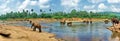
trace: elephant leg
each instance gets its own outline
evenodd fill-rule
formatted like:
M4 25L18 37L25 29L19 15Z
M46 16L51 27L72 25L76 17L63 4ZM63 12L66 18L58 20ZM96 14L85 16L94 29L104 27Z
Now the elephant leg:
M36 27L35 28L34 26L33 31L36 31Z
M32 25L31 28L33 27Z
M112 22L112 26L114 26L114 22Z
M41 28L38 28L40 33L41 32L42 32Z

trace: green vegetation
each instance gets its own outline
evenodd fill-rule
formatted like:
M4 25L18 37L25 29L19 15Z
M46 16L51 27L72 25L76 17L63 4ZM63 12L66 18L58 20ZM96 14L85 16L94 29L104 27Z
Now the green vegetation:
M5 19L16 19L16 18L25 18L25 19L29 19L29 18L55 18L55 19L61 19L61 18L71 18L74 17L74 18L112 18L112 17L115 17L116 16L115 13L109 12L109 13L108 12L96 12L95 14L94 12L91 11L91 12L87 12L87 11L77 11L74 9L74 10L72 10L70 13L65 13L65 12L54 12L54 13L45 13L44 11L41 10L40 8L40 13L38 14L36 12L35 13L33 9L31 9L31 11L28 11L28 10L24 10L21 12L18 11L18 12L13 12L12 10L11 12L5 14L0 16L0 18L1 20L5 20ZM50 12L53 10L49 9ZM41 14L40 13L41 13ZM119 17L118 18L119 18Z

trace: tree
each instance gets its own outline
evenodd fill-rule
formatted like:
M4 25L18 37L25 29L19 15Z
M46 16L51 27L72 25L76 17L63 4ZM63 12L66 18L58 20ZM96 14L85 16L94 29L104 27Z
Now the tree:
M31 9L31 13L32 12L35 10Z
M94 13L91 11L90 10L89 16L90 20L92 16L90 16Z
M53 10L49 9L50 12Z
M27 13L30 11L26 10Z
M76 12L76 10L74 8L71 12L71 14L75 14Z
M40 11L41 12L43 12L41 8Z
M32 18L37 18L37 13L34 12L31 14Z

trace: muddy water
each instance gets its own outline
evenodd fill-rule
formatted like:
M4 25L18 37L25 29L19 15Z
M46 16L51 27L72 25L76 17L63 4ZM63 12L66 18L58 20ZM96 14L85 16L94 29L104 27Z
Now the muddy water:
M113 34L110 30L106 29L106 28L111 26L112 24L111 23L107 24L106 24L102 22L95 22L91 24L81 23L73 23L72 26L68 26L65 24L66 25L62 25L58 22L56 22L48 23L44 22L39 23L43 26L49 27L47 28L42 28L42 30L47 32L56 34L56 37L59 38L63 39L67 41L120 41L119 39L120 35L119 33L114 33L113 31ZM21 23L17 23L13 25L18 25L30 27L31 25L29 23L25 22Z

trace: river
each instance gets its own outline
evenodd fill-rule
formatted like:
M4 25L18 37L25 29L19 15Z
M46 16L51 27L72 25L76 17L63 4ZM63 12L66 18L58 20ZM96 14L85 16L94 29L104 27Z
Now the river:
M41 22L39 23L43 26L49 27L47 28L42 28L42 30L47 32L56 34L56 38L60 38L65 40L68 41L120 41L119 38L120 34L119 36L119 33L115 34L113 31L113 34L110 30L106 29L111 26L112 26L112 23L105 24L104 22L93 22L92 24L88 24L80 22L76 22L72 23L72 26L68 26L65 24L66 25L61 25L58 21L56 22L47 23L45 22ZM18 25L30 27L31 25L29 23L23 22L21 23L17 23L13 25Z

